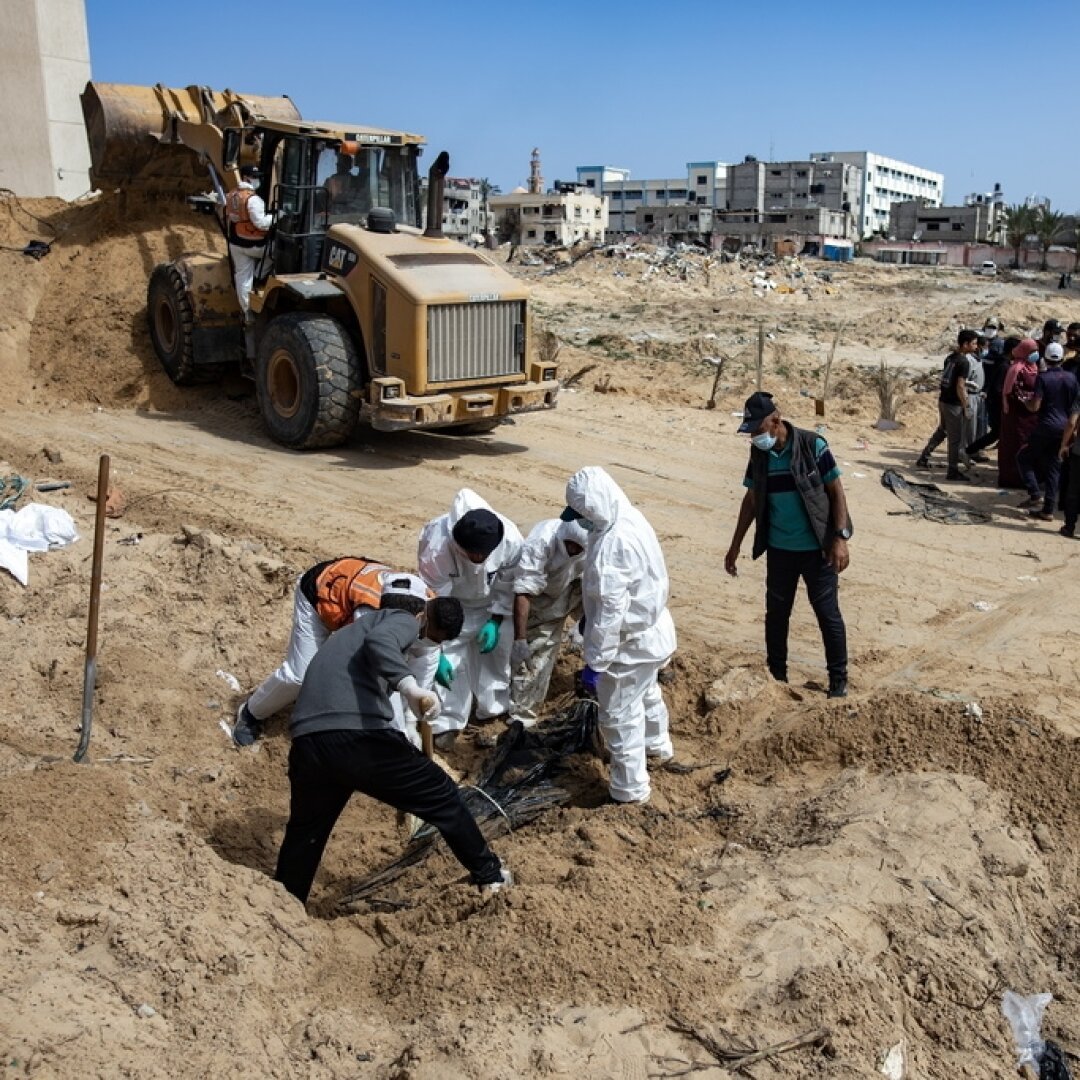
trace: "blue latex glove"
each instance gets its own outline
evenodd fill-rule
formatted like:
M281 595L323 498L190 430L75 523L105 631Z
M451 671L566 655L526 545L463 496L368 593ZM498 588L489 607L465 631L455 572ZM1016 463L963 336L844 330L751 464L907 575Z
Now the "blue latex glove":
M597 692L600 674L587 665L581 670L580 678L583 689L590 693L595 695Z
M446 689L450 689L455 675L455 669L451 663L445 655L440 654L437 670L435 676L435 682Z
M488 619L478 632L475 639L478 645L480 653L485 654L494 650L498 644L500 627L500 621L493 617Z

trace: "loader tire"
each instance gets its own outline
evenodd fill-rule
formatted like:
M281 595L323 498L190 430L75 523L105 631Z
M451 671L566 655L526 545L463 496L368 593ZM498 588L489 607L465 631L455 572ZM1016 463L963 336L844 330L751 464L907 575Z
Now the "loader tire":
M169 377L176 385L190 385L202 381L194 361L193 339L194 313L181 274L170 264L159 264L153 270L148 285L147 314L151 339L155 352Z
M357 428L362 402L362 364L357 347L343 325L331 316L299 312L282 315L271 322L259 345L256 372L257 393L263 420L270 435L276 441L293 449L314 449L341 445L349 440Z

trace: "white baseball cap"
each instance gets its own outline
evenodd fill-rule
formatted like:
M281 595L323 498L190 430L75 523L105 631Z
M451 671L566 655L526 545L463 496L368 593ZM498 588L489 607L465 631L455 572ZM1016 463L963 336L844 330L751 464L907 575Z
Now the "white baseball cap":
M427 600L429 596L429 591L427 586L420 577L406 573L399 573L391 571L384 575L383 580L382 595L405 595Z
M1051 342L1045 347L1044 358L1048 363L1054 363L1062 361L1064 357L1064 353L1063 346L1057 342Z

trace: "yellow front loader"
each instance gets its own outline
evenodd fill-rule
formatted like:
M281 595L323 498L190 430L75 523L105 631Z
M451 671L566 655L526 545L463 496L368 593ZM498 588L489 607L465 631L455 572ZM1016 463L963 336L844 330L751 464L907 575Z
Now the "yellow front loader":
M294 448L328 447L348 441L362 417L379 430L434 428L474 432L492 429L503 417L555 407L559 387L555 365L532 359L528 293L522 284L482 253L442 236L442 193L450 159L441 153L429 171L428 226L422 231L419 171L421 136L364 126L305 122L289 99L241 95L195 87L180 89L88 83L81 99L91 152L93 185L101 189L184 196L199 209L216 214L224 229L224 198L238 183L242 164L260 166L259 194L275 218L245 324L236 298L229 256L189 254L155 267L148 288L148 319L154 348L169 376L179 385L207 381L235 363L254 379L264 424L274 440Z

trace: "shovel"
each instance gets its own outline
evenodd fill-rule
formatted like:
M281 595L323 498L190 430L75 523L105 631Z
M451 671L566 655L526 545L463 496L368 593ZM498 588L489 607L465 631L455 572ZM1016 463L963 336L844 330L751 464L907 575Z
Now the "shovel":
M434 750L433 733L429 722L421 719L417 721L417 727L420 735L422 752L429 760L433 760ZM410 842L414 839L425 824L422 819L412 814L406 814L405 819L405 824Z

